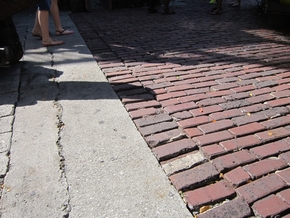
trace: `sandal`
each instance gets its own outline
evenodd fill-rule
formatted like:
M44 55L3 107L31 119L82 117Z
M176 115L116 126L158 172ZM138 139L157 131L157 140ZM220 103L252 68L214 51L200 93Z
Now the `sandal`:
M221 10L216 9L216 10L210 12L210 14L215 15L221 14L222 13Z
M173 10L163 10L162 14L165 15L175 14L175 11Z
M73 34L74 32L75 31L64 29L62 31L58 30L55 31L57 36L66 35Z
M42 45L45 47L51 46L55 46L64 44L64 41L61 41L52 39L50 42L46 43L47 42L42 42Z

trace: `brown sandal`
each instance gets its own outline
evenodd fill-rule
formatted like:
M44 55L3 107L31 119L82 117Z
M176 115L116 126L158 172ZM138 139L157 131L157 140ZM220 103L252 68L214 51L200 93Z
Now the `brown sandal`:
M58 30L55 31L57 36L66 35L73 34L74 32L75 31L64 29L62 31Z

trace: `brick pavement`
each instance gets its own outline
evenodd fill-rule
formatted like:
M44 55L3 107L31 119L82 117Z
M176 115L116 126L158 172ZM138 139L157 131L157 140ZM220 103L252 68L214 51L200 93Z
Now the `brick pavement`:
M265 21L265 17L259 15L256 1L243 2L240 9L228 7L226 1L223 6L223 14L215 16L207 14L212 6L204 1L186 1L178 2L172 1L176 15L164 16L160 14L146 14L146 8L130 8L90 13L71 14L71 17L103 72L121 100L135 124L164 169L172 183L179 192L192 213L198 217L247 217L251 216L266 217L289 217L290 209L290 142L289 138L290 134L290 38L289 33L270 28Z

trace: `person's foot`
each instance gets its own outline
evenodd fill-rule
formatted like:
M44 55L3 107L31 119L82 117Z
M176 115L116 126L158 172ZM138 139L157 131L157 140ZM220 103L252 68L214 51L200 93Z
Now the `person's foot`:
M41 33L37 31L33 30L32 32L32 36L42 38Z
M75 31L64 29L62 30L57 30L55 31L57 36L66 35L73 34L74 32Z
M55 46L64 44L64 41L52 39L51 39L47 41L42 41L42 45L46 47L49 46Z

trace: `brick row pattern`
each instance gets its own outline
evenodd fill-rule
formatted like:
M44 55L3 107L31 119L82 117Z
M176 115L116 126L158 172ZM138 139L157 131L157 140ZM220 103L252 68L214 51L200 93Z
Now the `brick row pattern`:
M216 20L205 12L210 7L203 0L193 3L187 2L176 7L177 14L173 16L147 15L144 8L126 9L106 12L71 14L72 18L87 44L98 64L127 110L129 115L155 155L174 186L181 194L190 210L200 218L207 217L245 217L256 216L260 217L289 216L290 204L290 86L290 36L282 35L271 29L261 28L263 21L258 19L255 14L255 1L243 2L243 10L237 11L224 5L225 13Z

